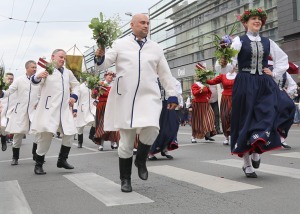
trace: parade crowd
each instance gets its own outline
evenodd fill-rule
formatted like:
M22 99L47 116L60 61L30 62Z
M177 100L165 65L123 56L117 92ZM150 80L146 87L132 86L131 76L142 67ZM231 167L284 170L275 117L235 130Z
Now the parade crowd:
M34 173L38 175L45 175L44 167L45 157L50 147L52 139L59 132L62 139L57 164L57 168L75 169L67 160L71 149L72 141L77 134L78 148L82 148L84 143L84 127L90 127L88 138L96 144L99 151L103 151L105 142L109 141L111 149L117 149L119 158L119 172L122 192L132 192L131 179L132 162L138 169L138 175L143 181L148 179L146 161L156 161L158 154L168 159L174 159L170 152L178 148L177 132L180 126L191 126L192 132L191 143L197 143L197 140L216 141L213 137L217 134L224 134L223 145L230 147L231 153L243 159L244 163L241 168L246 177L254 178L258 176L254 170L260 167L262 153L281 148L291 149L285 140L293 123L300 124L299 102L300 92L300 83L296 84L289 73L288 57L275 42L270 39L260 36L259 32L267 20L267 13L259 8L245 11L240 20L246 31L244 35L233 38L231 47L239 52L229 63L227 59L219 59L214 66L215 76L209 77L195 74L189 97L183 99L181 83L172 75L163 50L157 43L147 38L149 30L149 18L143 14L135 14L131 21L132 34L116 40L111 48L105 49L101 47L96 50L94 59L96 70L105 70L104 79L94 88L88 88L87 80L83 77L78 81L70 70L65 67L66 52L62 49L53 50L51 60L56 66L52 74L43 69L37 72L37 63L31 59L25 63L25 74L15 79L12 73L5 73L6 82L11 86L6 90L0 90L1 116L1 136L2 152L7 150L8 137L12 136L12 158L11 165L18 165L23 138L29 134L36 136L32 146L32 155L35 162ZM222 94L219 105L217 84L221 84ZM206 69L205 64L196 63L196 69ZM108 69L114 64L116 72Z

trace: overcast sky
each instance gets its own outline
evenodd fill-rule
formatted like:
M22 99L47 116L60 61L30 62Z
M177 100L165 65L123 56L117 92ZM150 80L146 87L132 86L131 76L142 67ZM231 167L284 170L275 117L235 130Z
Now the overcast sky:
M118 14L121 18L123 24L129 21L130 17L125 15L126 12L137 13L147 13L149 8L160 1L158 0L68 0L0 0L0 60L2 57L7 71L13 72L17 77L25 73L24 63L30 59L37 61L39 57L45 57L49 61L51 53L54 49L61 48L67 51L76 44L78 48L82 53L88 49L83 46L92 46L96 43L92 39L92 32L88 25L91 19L98 16L101 11L108 18ZM73 49L67 53L73 55ZM80 54L77 50L74 54Z

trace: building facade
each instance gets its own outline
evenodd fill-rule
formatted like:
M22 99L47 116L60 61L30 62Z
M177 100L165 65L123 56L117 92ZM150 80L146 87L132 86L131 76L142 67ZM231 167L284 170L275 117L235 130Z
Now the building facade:
M237 21L237 15L241 14L246 10L253 7L256 8L260 7L266 10L268 14L268 19L266 24L262 29L261 34L277 42L283 41L278 35L277 1L271 0L265 0L261 1L249 0L161 0L149 9L150 25L150 30L151 40L158 42L163 48L173 75L182 83L183 93L186 98L190 94L190 86L194 81L193 77L195 72L195 63L200 62L205 63L208 68L212 68L215 63L215 59L214 54L215 48L213 44L214 39L213 34L221 35L225 35L225 25L230 30L234 23L237 23L237 30L234 35L239 35L244 34L245 30L242 24Z
M281 46L284 51L288 54L289 58L289 60L293 62L298 65L300 65L300 0L288 0L286 1L278 1L278 30L279 36L283 38L282 44Z

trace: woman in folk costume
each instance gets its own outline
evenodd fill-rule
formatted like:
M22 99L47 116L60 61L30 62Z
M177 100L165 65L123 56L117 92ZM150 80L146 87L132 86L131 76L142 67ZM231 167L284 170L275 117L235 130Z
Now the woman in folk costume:
M96 131L95 135L94 142L99 145L98 151L103 151L103 147L104 141L110 141L111 143L111 147L112 149L116 149L118 148L118 144L120 137L119 132L115 131L104 131L104 117L107 100L111 87L110 83L111 84L115 75L112 71L107 71L104 76L105 79L103 83L98 88L94 90L92 95L93 99L98 97L98 102L96 112Z
M160 152L162 156L163 156L169 159L173 159L173 155L172 157L168 152L174 150L178 148L177 138L177 134L179 129L179 119L176 110L170 110L167 108L168 102L168 98L165 91L159 81L160 90L161 88L162 102L162 109L159 121L160 128L159 133L156 139L152 145L149 152L148 159L149 160L157 160L155 154ZM174 81L176 85L176 91L178 99L178 100L182 93L181 83L178 80L173 77ZM182 102L181 105L183 105ZM179 104L180 106L180 101Z
M94 104L95 100L91 98L91 91L87 86L87 82L83 78L83 83L80 85L78 93L78 99L77 101L74 105L73 114L75 118L76 116L76 121L75 121L78 132L78 148L82 148L83 140L83 131L85 126L91 126L91 130L90 133L94 131L91 131L96 128L94 127L95 123L96 107ZM94 134L92 134L93 136L89 136L90 139L94 139Z
M213 141L215 140L210 137L216 135L215 125L214 118L215 118L213 110L208 102L210 98L212 93L206 83L208 76L208 70L202 65L199 62L196 66L196 72L195 79L196 81L191 87L192 95L195 97L192 101L192 140L191 138L192 143L197 143L196 138L200 139L205 138L205 140Z
M236 76L235 68L225 74L221 74L214 78L215 79L207 80L208 85L215 85L221 83L223 87L221 102L220 107L221 120L223 133L225 137L225 139L223 143L223 145L229 145L230 129L230 124L232 104L232 89L234 84L234 80Z
M253 168L258 168L260 163L260 158L258 154L275 149L281 148L280 135L286 137L288 133L288 126L281 130L282 121L278 121L282 116L279 107L282 103L279 89L273 78L277 79L281 78L283 73L288 69L288 57L278 46L274 41L259 35L259 31L266 21L267 13L260 8L256 9L251 9L244 12L240 19L247 31L245 35L234 38L231 48L232 47L240 52L233 59L233 65L238 64L238 73L235 80L232 95L231 139L231 153L244 158L244 163L242 169L247 177L256 179L257 175ZM273 58L274 62L274 66L273 73L268 67L268 57L270 54Z
M281 98L284 102L279 104L279 110L281 113L281 117L279 120L280 127L284 130L289 129L294 122L294 118L296 109L293 99L297 91L297 85L296 83L288 72L284 72L281 78L275 79L274 79L278 86L281 92L281 94L280 92ZM281 136L280 135L281 140L281 144L283 148L287 149L291 149L291 148L285 141L285 137ZM273 66L274 64L271 57L269 57L268 64L270 70L273 70Z

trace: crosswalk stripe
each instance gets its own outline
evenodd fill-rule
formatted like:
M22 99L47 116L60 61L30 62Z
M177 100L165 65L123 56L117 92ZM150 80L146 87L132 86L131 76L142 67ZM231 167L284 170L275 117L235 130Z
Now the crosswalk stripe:
M135 192L125 193L121 192L120 185L115 183L112 181L94 173L77 173L79 174L65 175L64 176L82 189L87 192L107 206L113 206L133 204L148 203L154 202L154 201L146 197Z
M1 213L10 214L21 214L19 213L26 214L32 214L31 208L30 207L21 189L17 180L14 180L10 181L0 182L0 211Z
M293 178L300 179L300 169L291 168L272 165L261 163L260 168L254 170L257 171L278 175ZM236 167L241 169L243 164L243 161L238 160L234 159L227 159L223 160L217 160L203 161L206 162L214 164L223 165L232 167Z
M284 157L293 158L300 158L300 152L288 152L290 153L286 153L272 154L272 155Z
M216 192L223 193L245 190L263 188L261 187L252 185L223 178L218 177L205 174L187 170L171 166L165 165L161 165L163 166L154 166L148 167L148 171L174 179L185 182L205 188Z

